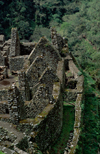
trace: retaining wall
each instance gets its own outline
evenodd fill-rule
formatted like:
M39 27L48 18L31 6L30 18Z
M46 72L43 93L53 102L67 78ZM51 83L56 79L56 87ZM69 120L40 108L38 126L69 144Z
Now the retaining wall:
M79 72L80 72L70 56L69 56L66 58L64 59L69 61L68 62L69 68L75 79L77 79L76 90L77 96L75 104L75 116L74 129L74 133L72 141L70 144L70 145L69 149L67 146L65 149L64 154L75 154L77 144L78 144L80 134L81 130L80 125L81 127L81 117L82 113L81 106L83 97L83 93L84 87L83 88L84 81L84 77L83 75L79 76Z

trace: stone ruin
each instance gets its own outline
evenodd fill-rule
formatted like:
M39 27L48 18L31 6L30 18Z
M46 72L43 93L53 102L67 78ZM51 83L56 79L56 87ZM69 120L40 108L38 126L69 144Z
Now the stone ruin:
M31 42L27 43L20 43L17 28L13 28L11 31L11 39L6 42L3 35L0 36L0 98L0 130L6 136L2 136L0 142L0 147L3 152L9 151L15 154L19 153L37 153L37 145L42 152L43 152L51 145L56 141L61 131L62 126L63 110L63 104L62 91L63 93L65 88L66 82L66 74L65 72L68 68L71 72L73 77L75 78L70 81L67 77L67 84L72 85L70 88L73 87L73 83L77 90L74 89L73 91L69 90L66 94L66 100L69 101L70 99L70 94L73 95L71 98L76 100L75 111L75 115L74 134L72 144L69 149L65 150L64 154L71 154L71 150L75 151L75 147L78 141L80 129L81 109L80 105L82 100L83 90L83 76L79 76L78 73L79 71L74 63L71 55L68 51L67 39L63 38L59 35L57 33L55 29L51 27L51 32L52 44L46 39L48 38L43 37L36 43ZM24 140L27 142L28 146L26 150L20 149L20 146ZM74 144L75 134L77 139ZM10 148L13 147L13 150Z

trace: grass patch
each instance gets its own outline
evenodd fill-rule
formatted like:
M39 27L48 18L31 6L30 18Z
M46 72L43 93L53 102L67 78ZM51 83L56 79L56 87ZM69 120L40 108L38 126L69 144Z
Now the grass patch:
M4 153L1 151L0 150L0 154L6 154Z
M50 149L50 153L55 154L63 154L64 152L64 150L66 146L69 136L69 134L72 130L73 132L74 120L74 113L75 115L74 111L74 107L70 106L68 106L64 105L63 108L63 125L61 133L55 145L53 145L51 151Z

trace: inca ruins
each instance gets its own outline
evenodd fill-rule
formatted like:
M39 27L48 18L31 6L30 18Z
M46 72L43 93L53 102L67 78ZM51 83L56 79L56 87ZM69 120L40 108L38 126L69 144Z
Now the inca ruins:
M81 104L83 96L83 86L84 78L83 76L77 67L76 61L72 55L68 50L68 46L67 39L63 38L58 34L54 28L51 28L51 37L52 43L50 43L46 37L43 37L36 43L31 42L27 43L20 43L17 28L12 28L11 33L11 40L5 41L4 35L0 35L0 150L5 153L10 154L33 154L38 153L37 147L43 153L45 153L45 150L55 142L59 136L61 132L63 123L63 101L70 103L72 100L75 101L75 118L73 132L71 139L64 150L64 154L74 154L79 138L80 134L81 118L82 115ZM25 151L20 148L21 143L25 141L26 145L26 149ZM63 99L63 92L65 96Z

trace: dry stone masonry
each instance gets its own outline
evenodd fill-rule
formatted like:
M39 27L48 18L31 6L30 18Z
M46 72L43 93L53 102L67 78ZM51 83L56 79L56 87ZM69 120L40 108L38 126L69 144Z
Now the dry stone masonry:
M59 135L60 135L63 123L63 98L68 104L72 100L76 102L74 105L75 107L75 115L74 132L70 136L70 140L65 149L64 154L75 154L75 149L79 139L81 122L81 105L83 94L83 83L84 79L82 75L80 75L79 71L75 64L72 56L68 51L67 39L63 38L58 34L54 28L51 28L51 32L52 44L44 37L40 38L40 40L36 43L20 43L17 28L12 28L11 33L11 39L6 42L3 35L0 36L0 99L0 135L2 140L0 140L0 149L4 152L12 153L17 154L27 154L38 153L37 146L42 153L57 140ZM62 92L65 93L64 99L62 93ZM10 143L15 140L13 144ZM4 132L4 138L2 135ZM22 148L24 143L24 149ZM9 149L12 147L13 150ZM10 131L11 128L12 134Z
M20 43L18 33L17 28L12 28L11 33L11 41L10 54L11 57L15 56L19 56L20 54Z

